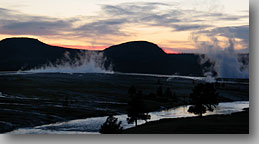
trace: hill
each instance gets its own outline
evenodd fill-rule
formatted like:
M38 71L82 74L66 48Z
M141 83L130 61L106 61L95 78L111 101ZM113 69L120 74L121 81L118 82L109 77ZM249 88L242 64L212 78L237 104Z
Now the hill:
M202 69L199 63L199 56L192 54L167 54L159 47L155 44L149 42L143 41L134 41L132 42L128 42L110 47L104 50L104 54L108 59L108 64L110 61L113 65L113 70L115 71L137 73L141 73L164 74L173 74L177 73L181 75L191 75L202 76Z
M105 67L112 63L113 67L113 70L118 72L137 73L165 74L173 74L202 76L202 68L199 63L199 56L192 54L167 54L159 47L155 44L145 41L135 41L131 42L128 42L117 45L112 46L102 51L97 52L103 52L105 57L108 59L105 62ZM48 45L36 39L26 38L8 38L0 41L0 71L10 71L27 70L32 68L39 67L50 62L55 63L59 59L63 58L65 53L69 53L71 58L74 59L77 55L79 53L86 50L72 49Z
M63 57L64 53L68 52L73 56L80 51L75 49L71 49L53 46L48 45L36 39L28 38L10 38L0 41L0 71L17 71L21 69L25 70L40 66L48 63L49 62L54 62L58 59Z

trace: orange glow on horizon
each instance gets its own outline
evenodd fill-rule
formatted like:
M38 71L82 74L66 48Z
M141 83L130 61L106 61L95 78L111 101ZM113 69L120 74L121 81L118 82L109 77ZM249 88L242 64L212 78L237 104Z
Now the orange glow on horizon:
M63 45L55 44L51 44L49 45L61 47L74 49L89 50L103 50L109 47L110 46L89 46L73 45ZM164 52L168 54L180 54L182 53L169 49L163 49Z
M181 54L181 53L176 51L167 49L163 49L164 52L168 54Z

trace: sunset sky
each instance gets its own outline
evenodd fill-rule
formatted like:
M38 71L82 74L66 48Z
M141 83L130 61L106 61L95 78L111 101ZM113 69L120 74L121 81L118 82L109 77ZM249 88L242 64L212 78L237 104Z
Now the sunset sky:
M216 38L223 49L230 38L236 42L235 49L241 52L248 52L249 32L249 0L155 0L74 0L0 0L0 40L5 38L14 37L29 37L36 38L48 44L77 48L96 49L103 49L109 46L129 41L143 40L152 42L157 44L167 52L202 52L196 45L197 41L209 41L213 38Z

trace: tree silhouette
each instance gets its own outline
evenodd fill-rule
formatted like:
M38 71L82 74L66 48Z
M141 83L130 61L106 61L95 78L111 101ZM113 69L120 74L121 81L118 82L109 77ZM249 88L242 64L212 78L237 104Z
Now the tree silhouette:
M143 120L148 121L146 120L150 119L150 115L148 115L148 113L145 107L145 104L142 96L142 92L140 91L139 91L136 96L132 97L133 98L129 101L128 106L129 106L128 111L128 117L127 119L128 123L134 123L135 121L135 126L137 126L137 121L139 120Z
M191 94L190 93L191 102L192 106L189 107L188 112L193 113L200 116L208 111L213 111L214 109L218 104L218 93L217 93L215 88L213 84L209 83L204 84L200 83L201 84L196 85L193 90Z
M122 126L121 128L121 121L117 123L118 118L113 117L115 116L110 115L109 118L108 116L105 122L101 127L99 131L102 134L117 134L122 132L123 128Z

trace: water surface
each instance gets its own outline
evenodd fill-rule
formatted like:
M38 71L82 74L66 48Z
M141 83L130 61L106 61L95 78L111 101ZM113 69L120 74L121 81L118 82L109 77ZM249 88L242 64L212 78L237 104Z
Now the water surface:
M66 122L61 122L39 126L34 127L30 128L23 128L12 131L11 134L96 134L100 133L98 132L101 126L105 121L107 117L108 116L103 116L105 117L100 117L81 119L68 121ZM166 110L163 110L154 112L150 112L151 118L149 121L154 121L166 118L172 118L193 117L197 115L195 115L187 112L189 106L179 106L179 107ZM234 102L225 102L219 103L218 107L212 112L208 112L203 116L207 115L224 114L231 114L231 113L243 111L244 108L248 108L249 106L249 101L238 101ZM132 127L134 127L134 124L128 124L126 118L127 120L127 115L125 114L121 114L123 115L116 115L115 117L120 121L122 121L122 125L124 129ZM143 124L146 122L144 121L138 120L138 124Z

